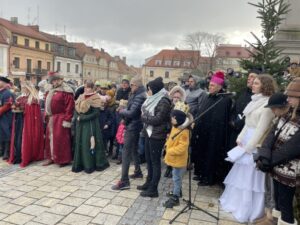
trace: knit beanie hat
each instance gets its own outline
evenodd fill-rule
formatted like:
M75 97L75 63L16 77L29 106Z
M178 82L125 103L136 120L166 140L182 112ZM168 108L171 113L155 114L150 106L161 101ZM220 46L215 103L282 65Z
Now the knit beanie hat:
M224 78L225 80L224 75L225 74L221 71L217 71L212 77L210 81L211 82L212 82L221 86L225 85L224 84Z
M286 95L293 97L299 97L300 99L300 78L298 78L300 77L296 78L290 82L286 89Z
M163 78L161 77L159 77L151 81L147 84L147 89L150 89L151 90L153 95L157 93L162 89L164 88Z

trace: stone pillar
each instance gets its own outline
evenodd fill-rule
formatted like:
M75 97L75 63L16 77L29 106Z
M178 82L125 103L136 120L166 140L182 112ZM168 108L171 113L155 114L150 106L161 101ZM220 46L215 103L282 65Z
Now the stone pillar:
M288 56L292 59L290 60L295 62L295 61L299 63L300 61L300 6L300 0L286 0L290 5L290 11L282 22L276 35L275 36L274 41L278 47L282 48L283 49L282 54L282 56Z

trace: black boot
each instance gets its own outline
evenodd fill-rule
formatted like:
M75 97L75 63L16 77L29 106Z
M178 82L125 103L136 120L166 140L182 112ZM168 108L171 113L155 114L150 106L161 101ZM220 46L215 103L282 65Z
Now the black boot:
M4 153L4 148L3 143L0 143L0 157L2 157Z
M164 176L164 177L171 178L172 178L172 167L171 166L167 166Z
M163 206L167 208L173 208L174 206L178 206L180 204L179 201L179 197L175 195L174 195L168 199L164 204L163 202Z
M143 185L138 185L137 188L139 190L144 191L148 189L150 185L150 181L146 181Z
M3 161L4 160L8 160L10 155L10 143L9 142L5 142L4 147Z

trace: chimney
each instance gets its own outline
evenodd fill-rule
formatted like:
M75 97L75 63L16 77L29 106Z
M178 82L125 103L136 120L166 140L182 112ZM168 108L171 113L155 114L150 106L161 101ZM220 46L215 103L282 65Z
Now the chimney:
M39 32L39 26L37 25L29 25L27 26L34 30L38 32Z
M122 57L122 61L126 64L126 57Z
M18 17L11 17L11 23L14 24L18 24Z
M116 61L120 61L120 56L114 56L114 58Z
M102 48L101 47L101 52L105 52L106 51Z

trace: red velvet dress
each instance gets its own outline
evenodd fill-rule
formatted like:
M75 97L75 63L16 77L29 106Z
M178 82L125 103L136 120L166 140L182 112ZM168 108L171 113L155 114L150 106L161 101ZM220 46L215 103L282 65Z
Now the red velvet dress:
M42 116L40 106L37 100L32 102L32 104L25 104L24 115L23 133L22 138L22 158L21 167L27 166L30 162L35 161L44 160L44 133Z
M24 96L17 99L16 106L23 110L23 126L22 133L21 156L21 162L20 166L23 167L27 166L30 162L35 161L44 160L44 138L43 125L41 111L40 106L37 99L30 104L27 103L28 96ZM14 155L11 147L9 163L14 161ZM11 143L14 143L14 136L12 134ZM15 130L14 123L13 124L13 134L15 133L14 130ZM13 147L13 144L10 146Z
M71 120L73 116L74 106L73 94L68 92L62 91L56 91L50 99L46 98L46 108L48 104L50 104L51 114L48 120L46 134L45 148L46 158L49 160L53 160L54 163L62 165L70 163L72 159L71 150L71 129L63 126L63 122L71 124Z

